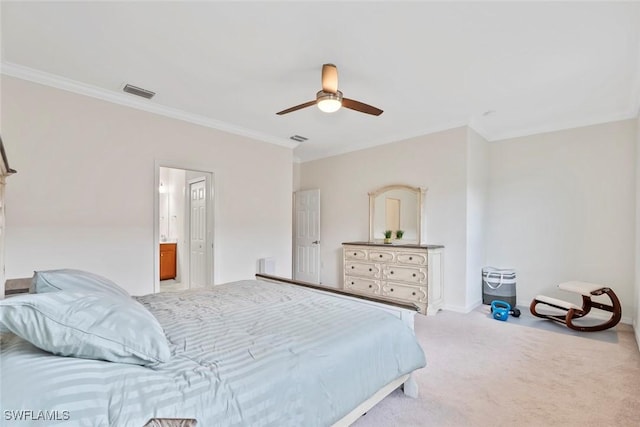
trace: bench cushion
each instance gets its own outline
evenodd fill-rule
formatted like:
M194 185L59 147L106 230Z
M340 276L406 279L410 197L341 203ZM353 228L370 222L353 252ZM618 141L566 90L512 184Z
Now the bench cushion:
M557 286L563 290L578 293L587 296L591 296L594 291L604 288L606 285L577 281L570 281L568 282L561 283Z

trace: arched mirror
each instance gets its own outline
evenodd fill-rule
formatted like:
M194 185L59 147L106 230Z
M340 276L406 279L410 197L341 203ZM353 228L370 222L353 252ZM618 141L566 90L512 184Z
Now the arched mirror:
M423 222L423 203L426 190L422 188L405 185L390 185L369 193L370 205L370 232L369 241L402 244L422 244ZM386 240L385 231L391 231L391 238Z

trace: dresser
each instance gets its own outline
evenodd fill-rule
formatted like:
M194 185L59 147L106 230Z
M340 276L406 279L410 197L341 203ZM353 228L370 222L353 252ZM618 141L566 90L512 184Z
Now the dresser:
M343 246L344 276L343 287L345 291L366 295L373 295L379 298L416 305L421 314L435 314L443 305L443 246L437 245L389 244L362 242L345 242Z

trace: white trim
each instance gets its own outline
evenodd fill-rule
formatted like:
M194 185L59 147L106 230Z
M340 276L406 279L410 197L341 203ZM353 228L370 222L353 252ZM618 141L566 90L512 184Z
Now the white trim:
M482 130L486 135L484 135L475 128L473 129L482 135L487 141L492 142L541 134L561 131L584 127L636 118L637 114L632 111L626 111L617 113L594 116L583 120L567 121L563 121L540 126L511 131L502 132L498 131L493 133Z
M427 128L417 132L413 132L405 134L398 134L381 140L360 142L350 146L341 145L340 147L328 151L322 154L318 155L313 154L308 157L301 159L301 163L309 162L352 152L364 150L378 146L399 142L437 133L468 126L466 121L454 121L444 125Z
M466 306L452 305L446 304L442 306L442 310L455 312L460 313L467 314L473 311L477 308L482 305L482 300L480 299Z
M53 74L9 62L4 61L0 63L0 73L9 76L68 91L183 121L210 128L293 149L301 145L288 139L273 136L251 130L243 127L174 108L157 104L150 100L146 100L130 95L109 90ZM459 120L409 133L395 135L380 140L357 143L353 146L342 146L321 154L313 154L307 158L293 161L303 163L419 137L461 127L470 127L489 142L528 136L636 118L640 112L640 76L634 82L632 89L629 110L617 113L593 116L587 119L566 122L562 121L556 123L510 131L487 131L473 115L467 120Z
M639 326L640 320L639 320L635 322L634 327L633 325L635 335L636 343L638 347L638 348L640 352L640 324Z
M0 65L0 73L13 77L106 101L187 122L202 126L219 130L292 149L299 145L288 139L279 138L213 119L174 108L165 106L128 94L116 92L49 73L13 63L2 61Z
M490 134L488 131L473 118L469 120L469 123L468 128L472 130L483 138L488 142L491 141Z

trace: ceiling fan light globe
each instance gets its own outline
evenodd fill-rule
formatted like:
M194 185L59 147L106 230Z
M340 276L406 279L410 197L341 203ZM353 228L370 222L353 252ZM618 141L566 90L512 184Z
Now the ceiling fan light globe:
M316 103L318 108L322 111L327 113L331 113L336 111L340 109L342 105L342 92L338 91L334 93L319 91L316 97L317 102Z
M332 113L340 109L342 104L340 100L334 99L322 99L317 102L317 105L320 110L326 113Z

